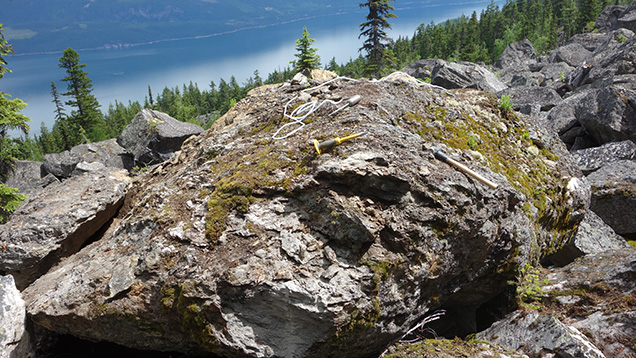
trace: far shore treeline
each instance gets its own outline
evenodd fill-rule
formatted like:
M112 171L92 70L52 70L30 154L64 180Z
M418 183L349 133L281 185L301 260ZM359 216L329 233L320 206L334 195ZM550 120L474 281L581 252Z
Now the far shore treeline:
M59 66L66 70L67 76L50 84L51 99L55 104L55 123L51 129L41 124L39 136L28 136L28 118L19 115L23 103L17 99L9 101L10 94L1 92L0 125L0 157L3 175L11 172L11 163L16 160L42 160L45 154L67 150L80 143L95 142L117 137L125 127L142 108L152 108L166 113L179 120L196 123L206 128L216 119L225 113L250 90L260 85L282 82L289 79L301 69L321 67L319 50L311 47L310 29L304 28L301 37L296 41L297 59L290 62L290 66L273 72L262 78L258 71L240 85L233 75L228 81L221 79L219 83L209 82L204 89L191 82L180 87L166 88L158 92L149 86L144 102L132 101L116 101L103 108L92 94L92 85L89 75L90 64L83 64L77 52L69 47L59 60ZM365 39L360 56L345 63L338 63L334 57L321 66L347 78L379 77L400 69L418 59L437 58L448 60L493 63L510 43L529 38L538 53L545 53L562 44L574 34L593 31L594 21L606 5L627 5L629 0L509 0L501 8L493 2L480 13L449 20L439 24L421 24L411 38L389 39L385 31L393 23L399 21L392 13L394 0L365 1L359 5L370 11L360 24L360 37ZM5 39L0 25L0 47L3 56L11 53L12 49ZM18 129L24 133L16 138L10 136L8 131ZM5 65L1 56L0 64ZM10 118L20 123L10 122Z

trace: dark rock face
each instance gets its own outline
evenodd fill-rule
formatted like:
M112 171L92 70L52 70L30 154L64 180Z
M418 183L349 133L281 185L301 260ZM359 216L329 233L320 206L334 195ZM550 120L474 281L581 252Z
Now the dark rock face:
M611 86L591 92L575 105L575 116L580 124L587 129L587 135L594 141L600 145L605 143L625 140L629 139L636 142L636 92L622 88Z
M29 314L37 324L82 338L109 341L135 348L176 351L195 355L307 357L360 357L380 354L388 344L401 336L428 312L442 306L476 307L499 293L518 266L537 261L568 242L587 209L589 190L562 143L522 116L508 119L500 110L495 96L474 90L443 91L398 72L380 81L334 82L330 87L311 90L286 84L256 88L203 135L186 142L178 156L154 169L132 189L119 218L102 238L59 264L23 291ZM345 98L361 94L360 104L331 117L329 107L316 113L317 118L288 139L272 140L274 131L289 122L281 120L284 106L310 100ZM431 145L441 146L448 155L500 185L494 191L439 160L427 150ZM318 155L310 142L359 132L366 134Z
M563 62L570 66L575 67L582 65L585 61L591 54L584 46L578 43L574 42L558 48L550 52L549 56L551 62Z
M4 184L5 184L11 187L19 189L21 193L28 195L32 190L36 190L45 185L41 180L42 174L42 162L28 161L21 161L16 161L13 173Z
M611 142L598 147L591 148L573 151L572 153L573 157L577 162L583 173L587 175L599 169L605 165L620 160L629 160L636 161L636 144L631 139L619 142Z
M465 62L458 63L441 60L419 60L405 67L404 72L414 77L424 80L430 80L431 84L443 87L448 89L471 88L482 90L494 93L505 89L507 86L500 81L494 74L483 67L476 64Z
M181 122L164 113L148 109L142 109L124 130L117 139L117 143L133 156L135 161L143 165L148 165L160 163L170 158L174 153L180 149L183 142L191 136L202 133L203 129L199 126L191 123Z
M124 169L132 169L132 160L117 143L115 139L110 139L105 141L78 145L70 150L59 153L49 154L45 154L43 166L43 172L52 174L59 178L66 178L89 171L93 171L105 168ZM76 171L79 164L80 168Z
M6 224L0 226L0 241L3 245L0 255L0 273L13 275L19 289L23 289L61 259L78 251L82 244L112 218L123 201L125 190L130 180L125 172L108 172L87 174L72 178L62 183L53 184L42 190L35 193L19 206Z
M575 259L584 255L600 253L613 250L627 250L632 248L624 238L620 236L595 213L589 209L585 218L581 223L572 241L568 243L556 253L546 258L544 262L559 266L564 266L575 260Z
M592 194L591 209L596 213L619 234L624 235L632 234L636 233L636 220L634 220L633 211L636 206L636 178L636 162L629 160L620 160L607 164L587 177L592 185Z
M536 52L530 41L528 39L510 44L504 51L496 62L494 66L501 69L508 68L517 67L518 70L529 69L531 63L535 61L537 57Z
M591 343L587 337L578 330L566 325L551 315L541 314L536 312L516 311L486 330L477 334L477 339L484 340L526 354L531 357L540 357L547 353L562 357L605 358L601 351Z
M556 91L550 88L540 87L513 87L497 93L498 97L505 95L510 96L510 101L513 105L514 110L518 110L527 105L537 104L541 111L547 111L558 105L563 100Z
M548 293L548 297L543 304L545 308L570 326L579 330L589 337L592 344L603 352L606 357L617 357L624 358L633 357L636 353L633 339L636 335L636 279L636 250L628 248L583 256L565 267L552 270L547 276L549 282L545 289ZM567 315L568 311L576 314Z

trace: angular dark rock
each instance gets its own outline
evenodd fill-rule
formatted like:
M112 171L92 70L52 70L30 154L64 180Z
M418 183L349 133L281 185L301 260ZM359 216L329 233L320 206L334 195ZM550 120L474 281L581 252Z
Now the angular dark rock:
M507 288L507 278L520 267L563 245L585 214L590 191L562 143L521 114L513 119L503 115L493 94L469 89L443 91L399 72L379 81L341 81L329 88L295 90L287 84L263 86L252 91L204 134L185 143L178 157L152 170L131 191L119 219L102 238L65 260L22 292L34 322L61 333L143 349L175 351L196 355L216 354L231 357L323 357L336 356L359 357L377 355L416 324L428 312L442 306L477 307ZM299 91L328 100L362 95L360 104L330 117L331 108L317 110L314 119L289 139L273 140L274 131L288 123L281 114L286 105L302 105ZM432 156L430 145L442 147L446 153L499 185L495 191ZM311 142L359 132L367 133L318 155Z
M585 218L581 223L572 241L567 244L561 249L554 254L547 257L544 261L559 266L565 266L580 256L614 250L627 250L632 248L624 238L616 234L613 229L602 220L597 214L590 210L587 213Z
M574 42L569 44L562 46L550 52L549 56L551 62L563 62L572 67L576 67L584 63L587 58L591 55L591 52L587 50L584 46L578 43Z
M627 7L618 5L609 5L604 8L595 21L594 28L603 33L608 32L617 28L618 26L618 20L625 11Z
M577 43L583 46L587 50L593 52L606 41L607 35L604 33L590 32L592 33L587 33L577 34L573 36L565 43L566 45L574 43Z
M580 331L570 326L564 324L556 318L550 315L525 311L515 311L488 329L477 334L476 339L483 340L526 354L531 357L540 357L550 354L560 357L605 358L604 354Z
M117 143L133 156L135 161L142 165L148 165L160 163L170 158L174 153L180 149L183 142L190 137L202 133L203 129L199 126L195 124L185 122L181 122L164 113L148 109L142 109L131 122L123 131L117 139Z
M627 29L636 32L636 5L633 1L620 15L616 22L615 27Z
M526 39L521 41L510 44L503 52L493 66L501 69L512 68L519 70L529 69L530 65L535 62L537 57L536 52L529 40Z
M586 128L588 135L599 145L616 141L622 141L628 139L636 141L636 92L620 87L613 86L595 90L590 92L575 105L575 117L582 126Z
M590 338L591 342L603 352L606 357L627 358L636 355L633 339L636 335L636 256L636 249L627 248L582 256L567 266L550 270L547 276L549 282L544 288L548 295L541 304L544 311L552 312L569 325L576 328Z
M473 63L465 62L450 62L442 60L419 60L405 67L404 71L411 76L425 80L430 80L431 84L440 86L448 89L467 88L473 88L495 93L507 88L494 74L482 66Z
M617 75L632 74L636 74L636 38L631 31L629 36L626 41L619 40L620 35L627 30L622 31L618 30L610 33L605 43L597 48L590 59L572 72L569 79L572 86L577 87L587 84L591 84L599 80Z
M95 233L114 216L123 202L125 190L130 180L123 170L110 172L94 173L74 177L64 182L48 186L44 189L36 192L18 207L6 224L0 226L0 242L4 245L0 251L0 273L14 275L18 288L23 289L61 259L74 253Z
M598 147L584 149L572 151L572 155L582 172L587 175L599 169L605 165L620 160L632 160L636 161L636 144L631 139L619 142L611 142Z
M59 153L47 154L44 157L43 169L45 173L50 173L59 178L68 178L72 176L78 164L82 162L89 163L102 163L104 167L119 169L126 169L128 170L132 168L132 159L125 153L124 148L117 144L116 139L111 139L100 142L77 145L70 150ZM77 172L81 173L86 171L82 170Z
M621 235L627 235L636 233L636 220L634 220L634 212L636 212L636 173L636 162L631 160L620 160L605 165L587 177L592 187L592 196L590 209L600 216L617 233Z
M504 95L510 96L510 102L512 103L515 110L519 110L523 106L529 104L538 104L541 111L548 111L563 101L556 91L550 88L540 87L512 87L505 90L498 92L496 96L500 97Z
M22 194L29 195L31 191L36 190L42 187L41 179L43 175L42 170L42 162L32 161L26 161L20 160L15 162L15 166L12 174L4 184L19 189Z

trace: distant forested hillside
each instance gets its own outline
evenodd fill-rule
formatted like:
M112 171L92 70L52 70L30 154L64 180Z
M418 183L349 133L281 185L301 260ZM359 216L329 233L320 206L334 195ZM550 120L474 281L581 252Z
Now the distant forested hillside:
M199 0L181 1L159 0L119 0L115 1L95 0L18 0L2 2L1 17L0 22L4 23L5 36L18 53L26 53L53 51L60 51L69 46L78 49L116 46L122 46L133 43L143 43L169 39L209 35L243 28L268 25L305 17L355 11L359 9L357 2L330 0L315 1L257 0Z

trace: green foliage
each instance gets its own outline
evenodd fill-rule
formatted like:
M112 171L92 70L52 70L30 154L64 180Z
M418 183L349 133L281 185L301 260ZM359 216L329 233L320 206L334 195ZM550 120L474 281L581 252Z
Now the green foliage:
M622 34L617 37L617 41L620 43L626 42L627 40L627 38L623 35Z
M19 112L26 107L26 103L19 99L10 99L11 95L7 93L0 91L0 181L5 181L13 170L15 160L16 148L14 148L13 143L8 136L8 130L19 130L26 136L30 128L28 124L31 120ZM10 72L6 66L7 62L4 60L4 56L14 53L12 47L7 43L2 32L2 24L0 24L0 80L6 72Z
M0 184L0 224L4 224L8 219L11 213L17 208L19 204L27 198L27 197L19 193L18 189L7 186L3 184Z
M499 100L499 105L502 110L506 112L510 112L512 110L513 106L509 95L502 95L502 96Z
M358 38L364 37L366 38L360 50L367 53L367 62L366 73L371 76L377 76L381 74L387 62L387 55L386 50L389 46L390 39L384 29L390 29L391 25L387 19L398 17L390 12L396 9L388 3L394 0L369 0L366 2L360 3L360 7L366 7L370 10L366 17L366 21L360 24L361 33Z
M320 57L317 53L317 49L310 47L315 40L309 37L309 34L306 27L303 27L302 37L296 40L296 48L297 52L295 55L297 58L297 60L291 62L296 72L301 72L307 70L316 69L320 67Z
M541 302L542 298L545 294L543 287L548 284L548 280L539 278L541 273L539 269L535 268L531 264L526 264L524 267L519 269L516 279L516 282L509 282L509 284L516 284L517 288L516 290L518 303L520 306L537 309L537 306L532 304L534 302Z

